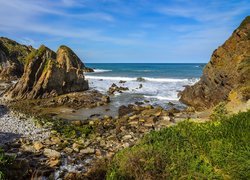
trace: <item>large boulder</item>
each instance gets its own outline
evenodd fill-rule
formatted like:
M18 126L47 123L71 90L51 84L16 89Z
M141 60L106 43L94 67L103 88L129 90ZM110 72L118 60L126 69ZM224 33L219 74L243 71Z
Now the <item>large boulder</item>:
M63 45L61 46L60 46L57 52L57 60L60 65L68 70L68 69L72 68L72 67L77 69L81 69L85 72L94 72L94 70L85 66L78 56L68 47Z
M28 46L22 45L14 41L4 37L0 37L0 80L13 80L21 77L23 73L24 69L24 66L26 62L26 58L25 58L30 52L34 50L31 46Z
M46 98L68 93L72 92L83 91L88 89L88 83L84 77L84 67L80 63L79 58L74 54L72 50L65 46L60 47L56 53L46 47L42 45L39 49L33 52L26 57L27 63L25 67L24 73L18 82L10 89L4 95L9 98L21 99L25 99Z
M199 82L192 86L187 86L184 91L180 93L180 101L186 104L194 107L198 110L202 110L208 108L210 108L216 105L222 101L229 101L236 98L241 101L245 101L249 100L250 96L250 17L249 15L233 33L229 39L221 46L213 52L212 56L209 62L204 69L203 74Z

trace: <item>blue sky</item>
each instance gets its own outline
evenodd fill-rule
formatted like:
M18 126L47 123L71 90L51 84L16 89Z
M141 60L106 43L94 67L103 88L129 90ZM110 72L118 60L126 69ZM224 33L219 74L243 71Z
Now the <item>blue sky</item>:
M91 63L107 62L150 63L171 63L208 62L213 51L227 39L244 18L245 16L250 15L250 0L154 0L0 0L0 36L6 36L19 42L37 47L44 44L55 51L61 43L70 46L84 62Z

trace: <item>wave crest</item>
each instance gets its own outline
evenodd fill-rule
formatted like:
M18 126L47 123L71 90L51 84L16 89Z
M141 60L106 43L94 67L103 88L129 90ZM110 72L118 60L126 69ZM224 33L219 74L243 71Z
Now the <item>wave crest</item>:
M183 79L165 78L156 78L142 77L115 77L99 76L95 76L85 75L86 79L97 79L108 80L121 81L119 80L128 81L137 81L138 79L138 78L142 79L146 81L155 82L188 82L192 81L190 82L195 82L199 80L198 78L194 78L190 79L187 78Z

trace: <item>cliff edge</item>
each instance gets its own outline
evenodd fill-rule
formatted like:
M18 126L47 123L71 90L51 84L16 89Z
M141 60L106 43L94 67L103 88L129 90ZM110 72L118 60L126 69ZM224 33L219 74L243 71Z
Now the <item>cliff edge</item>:
M203 74L199 82L192 86L187 86L184 91L180 93L180 101L199 110L202 110L213 107L220 102L224 101L228 102L232 101L237 102L247 102L250 98L250 16L247 16L240 25L233 33L231 36L224 44L214 51L209 62L205 67L203 71Z

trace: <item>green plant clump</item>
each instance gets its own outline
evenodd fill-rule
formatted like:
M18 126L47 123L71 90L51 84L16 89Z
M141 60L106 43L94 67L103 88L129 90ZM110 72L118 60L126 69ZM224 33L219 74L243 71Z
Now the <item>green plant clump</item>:
M56 131L61 136L65 138L73 139L78 138L84 138L89 136L93 131L93 127L87 124L88 125L75 125L70 122L69 121L60 119L52 120L51 119L46 117L41 117L43 118L37 118L36 122L42 126L43 126L51 128L51 130Z
M148 134L136 145L130 148L125 149L116 154L107 169L106 179L111 179L250 179L250 111L227 117L223 115L219 116L219 120L216 120L204 123L198 123L187 120L176 125L157 132L155 131Z
M0 180L5 179L6 173L6 172L8 169L9 165L11 165L15 158L16 157L6 155L4 151L0 148Z

